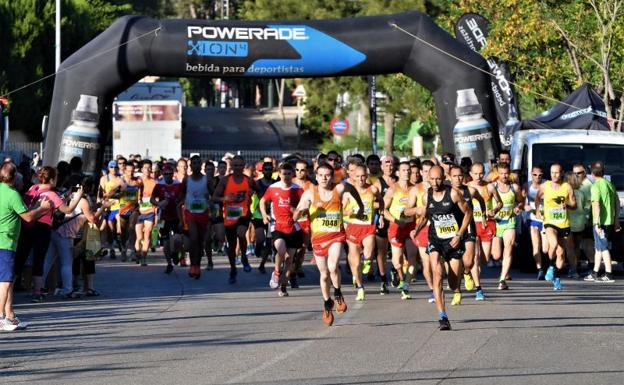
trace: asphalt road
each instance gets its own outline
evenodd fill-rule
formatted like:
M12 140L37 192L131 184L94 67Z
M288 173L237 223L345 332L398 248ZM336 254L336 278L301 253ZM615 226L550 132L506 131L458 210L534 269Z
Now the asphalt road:
M463 305L447 310L454 329L449 332L438 332L435 307L424 300L428 295L422 281L413 286L413 301L401 301L397 292L385 297L377 293L378 283L369 283L366 302L354 302L354 290L346 285L344 290L349 308L346 314L337 315L333 328L321 323L321 300L314 266L306 265L306 276L299 290L290 290L290 297L280 298L267 285L269 277L254 270L250 273L239 272L239 283L228 286L224 257L216 258L217 270L203 274L200 280L191 280L181 267L169 276L163 274L164 265L153 256L150 266L142 268L132 264L106 261L98 264L97 287L103 295L95 299L61 300L51 298L42 304L30 304L25 294L18 294L17 314L32 324L26 331L0 333L0 383L83 384L211 384L215 383L320 384L616 384L623 382L624 334L623 280L612 284L594 284L566 279L562 292L554 292L550 284L534 281L534 277L514 272L510 292L495 291L494 271L486 271L484 286L488 300L475 303L473 293L465 294Z

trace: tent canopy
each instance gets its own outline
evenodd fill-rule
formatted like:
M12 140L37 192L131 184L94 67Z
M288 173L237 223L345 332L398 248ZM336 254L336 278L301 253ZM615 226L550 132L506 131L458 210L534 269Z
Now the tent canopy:
M567 129L610 130L604 103L601 97L586 83L584 83L565 99L541 114L530 119L524 120L520 122L518 129L522 130L533 129Z

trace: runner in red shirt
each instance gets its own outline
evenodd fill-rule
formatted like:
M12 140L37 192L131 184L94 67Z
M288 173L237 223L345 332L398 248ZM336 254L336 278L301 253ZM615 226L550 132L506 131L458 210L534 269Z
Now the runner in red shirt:
M277 251L274 271L269 282L270 287L275 289L280 286L279 297L288 296L286 285L291 275L292 263L295 253L303 244L302 232L299 225L293 218L293 214L303 194L303 190L299 185L293 184L294 169L291 164L284 163L279 168L280 181L273 184L269 187L260 201L259 207L262 214L264 223L269 224L274 219L274 226L272 233L273 244ZM270 201L272 209L272 216L268 215L266 205ZM283 276L281 271L282 261L284 265Z
M173 271L172 258L177 252L174 242L171 242L170 234L180 234L180 216L178 210L178 205L181 201L183 184L173 179L174 172L172 165L164 165L162 173L163 177L154 188L150 200L153 205L157 206L160 211L159 217L163 224L160 230L161 241L163 245L163 249L167 263L167 267L164 273L168 274Z

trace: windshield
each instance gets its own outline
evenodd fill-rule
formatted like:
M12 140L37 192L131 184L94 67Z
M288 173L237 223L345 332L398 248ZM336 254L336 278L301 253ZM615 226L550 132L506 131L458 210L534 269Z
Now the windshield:
M560 163L563 167L564 171L571 171L574 164L579 163L584 165L589 175L592 163L599 160L604 162L605 166L605 175L609 176L618 191L624 190L624 146L620 145L582 143L580 144L535 144L533 147L532 158L532 164L544 167L546 177L548 177L550 166L554 163Z

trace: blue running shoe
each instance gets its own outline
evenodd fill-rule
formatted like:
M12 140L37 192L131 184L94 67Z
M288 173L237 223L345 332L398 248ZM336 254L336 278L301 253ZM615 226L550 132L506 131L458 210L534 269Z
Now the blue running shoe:
M236 273L235 271L231 271L229 275L228 282L230 284L235 284L237 280L236 279L237 274Z
M554 267L552 266L550 266L547 271L545 275L545 280L550 282L553 281L554 277Z
M545 274L543 270L541 269L538 270L537 280L545 280Z
M484 294L482 290L477 290L476 293L475 300L478 301L484 301L485 299L485 298Z
M245 264L243 268L244 272L248 273L252 271L252 268L250 264Z
M562 290L562 286L561 283L560 278L554 278L553 282L554 286L554 290L557 291Z

